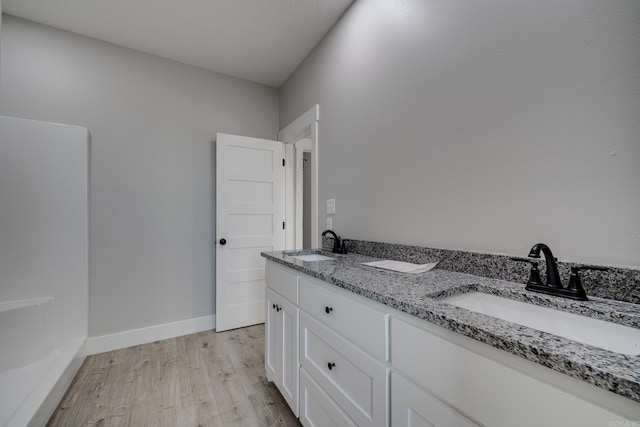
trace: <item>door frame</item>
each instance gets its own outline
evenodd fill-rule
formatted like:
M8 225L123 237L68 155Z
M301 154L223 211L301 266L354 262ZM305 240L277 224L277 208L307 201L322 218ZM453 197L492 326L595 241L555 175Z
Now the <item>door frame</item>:
M294 143L308 134L311 141L311 244L313 248L319 247L318 209L318 137L319 105L317 104L278 132L278 140L283 142L286 162L285 175L285 213L286 223L295 225L286 227L285 232L285 248L290 249L296 248L296 228L295 223L296 219L295 196L295 154Z
M295 212L295 224L296 228L295 233L296 248L303 248L304 246L303 238L304 234L304 219L304 191L303 193L304 183L304 153L311 153L311 160L314 156L311 152L310 142L310 138L304 138L293 144L295 155L295 199L296 203ZM307 167L311 168L311 164ZM302 183L303 185L298 185Z

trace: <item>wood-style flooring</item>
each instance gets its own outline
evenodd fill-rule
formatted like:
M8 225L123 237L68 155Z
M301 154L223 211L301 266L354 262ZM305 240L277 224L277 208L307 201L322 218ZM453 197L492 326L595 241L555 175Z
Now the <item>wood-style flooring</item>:
M133 426L180 426L296 426L300 425L275 386L265 380L264 359L264 324L220 333L209 331L105 353L87 357L61 402L46 426Z

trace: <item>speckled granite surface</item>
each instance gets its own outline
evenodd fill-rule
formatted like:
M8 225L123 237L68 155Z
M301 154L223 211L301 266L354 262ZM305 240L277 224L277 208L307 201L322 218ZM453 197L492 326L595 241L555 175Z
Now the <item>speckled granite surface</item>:
M363 266L362 262L395 258L386 253L377 258L353 253L346 255L323 254L335 257L333 261L306 262L287 256L288 252L272 252L262 254L268 259L435 324L605 389L634 400L640 402L640 356L623 355L560 337L506 321L443 303L438 299L472 290L481 291L606 320L640 329L640 309L638 305L608 299L594 298L586 302L581 302L538 294L524 291L524 285L503 280L450 271L439 268L416 275L399 273ZM422 263L432 261L426 258L416 258L408 262Z
M440 261L438 268L444 270L467 273L479 276L509 281L517 283L526 283L529 276L530 266L525 263L512 261L509 256L439 249L406 245L355 240L348 240L349 252L385 259L390 259L421 264L431 262ZM640 304L640 269L630 268L609 267L609 271L580 271L582 283L588 295ZM558 269L562 281L565 285L569 282L570 268L581 264L558 262ZM539 269L544 281L546 269L544 258L539 260ZM332 237L325 237L322 242L325 248L330 249L333 242ZM523 248L523 253L517 256L526 257L530 248Z

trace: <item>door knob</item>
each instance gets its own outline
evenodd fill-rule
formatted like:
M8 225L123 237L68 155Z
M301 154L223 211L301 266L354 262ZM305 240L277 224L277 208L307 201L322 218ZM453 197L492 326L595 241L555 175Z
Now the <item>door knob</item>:
M227 243L226 239L222 238L222 240L221 238L219 242L221 245L225 245Z

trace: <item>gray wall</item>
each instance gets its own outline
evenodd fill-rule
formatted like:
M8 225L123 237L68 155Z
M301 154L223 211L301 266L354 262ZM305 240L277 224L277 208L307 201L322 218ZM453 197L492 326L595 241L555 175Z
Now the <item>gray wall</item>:
M280 124L282 128L313 105L320 103L319 142L319 199L336 198L335 230L345 237L486 252L525 255L538 240L549 244L560 260L640 266L640 3L636 0L533 1L358 0L280 90ZM319 221L324 225L324 208Z
M5 15L2 27L2 54L0 90L0 114L85 126L91 131L90 318L90 337L210 315L214 313L213 190L212 149L216 131L274 139L278 129L278 93L274 89L177 63Z

